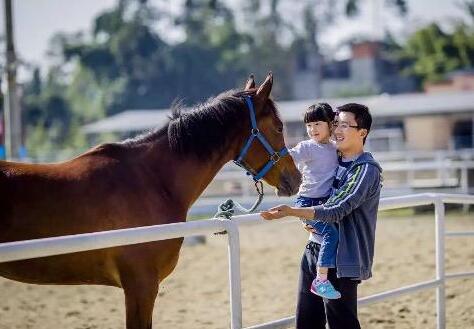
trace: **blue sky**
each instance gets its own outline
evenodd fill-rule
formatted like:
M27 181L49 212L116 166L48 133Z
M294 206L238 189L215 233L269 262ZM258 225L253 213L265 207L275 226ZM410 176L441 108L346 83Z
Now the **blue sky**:
M114 5L117 0L83 0L79 1L51 0L14 0L14 30L17 53L22 58L30 62L38 63L44 66L48 62L46 52L48 41L55 32L73 32L90 29L93 17L102 11ZM456 4L460 0L408 0L410 11L409 17L401 19L392 14L381 5L382 0L363 0L362 14L356 19L338 19L336 23L325 30L322 36L321 40L324 47L331 49L340 42L355 34L376 35L381 28L388 27L401 35L405 35L419 26L431 21L449 22L451 17L461 17L461 11ZM0 34L4 29L4 17L3 12L0 18ZM379 8L380 15L373 15L374 8ZM237 0L232 0L235 4Z

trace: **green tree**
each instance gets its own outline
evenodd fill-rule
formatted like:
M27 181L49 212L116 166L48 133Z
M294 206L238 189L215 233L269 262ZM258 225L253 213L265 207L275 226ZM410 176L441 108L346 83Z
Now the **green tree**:
M250 38L236 30L233 13L221 2L215 1L187 2L185 20L175 20L186 32L185 40L176 44L167 44L153 28L157 16L163 17L168 14L156 10L145 1L121 0L116 6L100 14L94 19L92 41L82 33L58 34L52 38L49 51L57 65L49 72L47 81L42 81L39 72L35 71L25 93L24 102L29 140L29 148L37 150L37 154L50 151L55 144L57 148L80 147L86 142L78 127L86 122L128 109L168 107L177 96L185 97L188 102L202 101L210 95L241 84L247 72L247 64L244 59Z
M242 60L243 44L249 39L237 32L232 12L220 1L186 1L183 14L176 22L177 26L181 26L185 32L186 37L184 41L173 45L167 44L152 27L153 23L150 12L159 15L166 15L155 10L145 2L140 2L131 15L127 14L136 3L132 1L120 1L118 6L99 15L94 22L94 39L92 43L79 40L64 40L63 45L65 59L69 62L78 61L80 68L76 72L77 76L88 77L81 70L90 71L97 84L92 85L114 95L110 102L104 100L105 114L111 114L131 108L148 108L167 107L178 96L184 97L191 102L201 101L210 95L237 85L236 81L243 79L245 65Z
M287 0L267 0L263 1L253 0L247 0L242 7L248 18L248 29L253 31L252 35L255 40L262 40L256 43L254 52L259 54L260 63L270 63L272 68L276 69L279 76L290 76L293 69L291 59L295 59L299 64L303 63L304 70L313 70L320 78L322 70L322 57L319 40L321 33L332 24L341 12L348 17L358 16L360 6L367 1L355 0L304 0L297 3ZM408 10L406 0L384 0L385 4L389 7L395 8L400 15L406 14ZM293 4L301 8L300 13L295 17L286 18L282 11ZM282 85L287 94L282 93L284 98L291 97L289 85ZM268 7L270 11L266 14L260 13ZM290 40L290 47L286 47L284 42ZM260 67L267 67L264 65L256 65ZM314 86L317 90L320 86Z
M119 0L115 6L97 15L92 23L92 35L88 36L82 32L56 35L50 44L50 52L56 63L43 80L36 70L26 89L24 101L31 146L46 152L55 145L59 148L80 147L86 143L78 128L84 123L128 109L166 108L178 97L185 98L186 103L199 102L223 90L241 86L247 74L251 72L262 78L270 70L281 77L274 94L279 99L291 97L291 76L295 54L302 57L319 56L318 37L324 24L335 17L336 10L334 4L345 5L348 13L356 13L361 1L305 0L300 17L284 17L281 4L290 5L294 2L284 0L246 1L242 8L247 18L243 26L238 26L229 0L185 0L178 15L165 11L166 6L155 7L146 0ZM155 30L156 22L171 21L183 31L183 38L178 41L167 40L163 31ZM387 1L406 10L405 1ZM294 22L303 22L303 28ZM267 3L269 11L264 10Z
M40 74L39 69L34 69L32 80L25 85L25 96L22 100L24 126L28 137L26 143L31 155L37 156L46 150L50 150L54 146L62 148L67 146L74 137L70 131L70 127L75 123L76 119L70 108L70 103L66 96L66 92L67 86L61 82L59 76L62 74L56 70L51 70L48 75L45 81L42 81Z
M470 26L474 25L474 1L472 0L464 0L466 1L462 1L460 4L461 9L467 13L471 20L470 24L472 25Z
M438 82L444 80L447 73L460 69L472 68L474 64L474 34L471 28L462 23L456 26L453 33L444 32L438 24L433 23L417 31L408 39L401 52L402 58L411 61L411 65L405 70L406 74L413 75L420 78L423 83L428 82Z

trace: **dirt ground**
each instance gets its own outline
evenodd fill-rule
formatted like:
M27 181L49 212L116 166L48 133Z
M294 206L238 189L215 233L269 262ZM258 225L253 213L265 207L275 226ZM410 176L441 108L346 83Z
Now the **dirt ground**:
M243 320L245 326L271 321L294 314L298 267L307 236L299 224L286 222L241 229L241 249ZM229 303L227 241L226 236L209 236L205 245L183 247L177 269L162 285L154 310L154 328L216 329L229 328ZM23 284L0 278L0 329L27 328L64 328L79 329L106 328L115 329L124 327L124 308L122 291L116 288L93 286L40 286ZM401 217L380 217L378 224L376 242L376 258L373 278L360 285L359 292L361 297L435 278L434 215ZM435 290L433 289L359 308L359 312L362 328L398 329L435 328L436 319L435 306ZM474 328L474 278L450 280L446 285L447 328ZM474 237L469 237L446 238L446 272L474 271ZM474 231L474 213L468 215L452 214L447 218L447 231Z

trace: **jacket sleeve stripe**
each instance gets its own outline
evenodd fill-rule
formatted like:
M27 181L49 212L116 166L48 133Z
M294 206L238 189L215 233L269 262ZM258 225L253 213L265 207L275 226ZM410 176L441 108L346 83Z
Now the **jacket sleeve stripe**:
M341 198L350 193L355 185L355 181L360 174L361 170L361 166L357 166L354 174L351 178L345 185L346 185L344 189L339 191L336 191L336 194L331 197L326 203L327 206L331 205L335 203Z
M347 183L345 188L327 201L323 206L326 209L330 209L337 206L343 202L356 193L365 177L368 168L368 164L363 164L365 165L358 166L355 173Z

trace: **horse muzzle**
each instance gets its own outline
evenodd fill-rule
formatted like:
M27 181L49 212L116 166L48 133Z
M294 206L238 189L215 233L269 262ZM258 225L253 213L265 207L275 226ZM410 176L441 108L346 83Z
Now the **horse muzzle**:
M298 171L292 174L285 170L280 175L280 183L277 189L277 195L280 196L291 196L297 193L302 180L301 175L302 174Z

